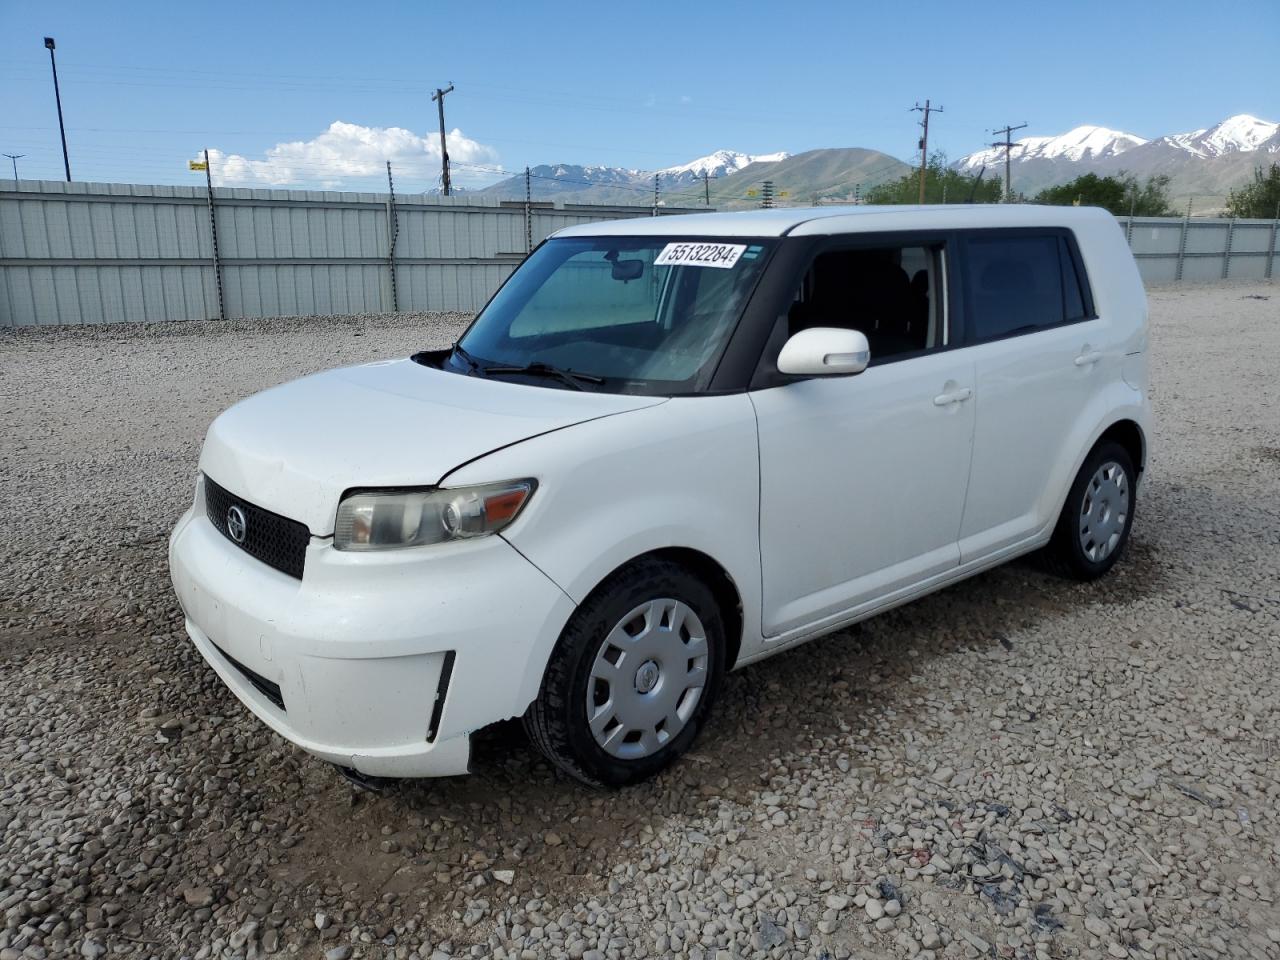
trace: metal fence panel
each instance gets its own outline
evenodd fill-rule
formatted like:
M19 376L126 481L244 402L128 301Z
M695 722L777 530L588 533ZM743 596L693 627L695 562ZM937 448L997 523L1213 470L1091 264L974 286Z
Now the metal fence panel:
M203 187L0 180L0 326L203 319L219 316L207 191ZM379 312L392 310L389 199L385 194L222 188L215 191L218 249L227 317ZM395 269L399 310L478 310L533 246L563 227L610 219L651 216L652 207L507 201L486 197L408 196L395 199ZM1147 283L1275 277L1278 222L1196 220L1140 217L1120 220ZM707 208L663 208L661 214L705 212Z

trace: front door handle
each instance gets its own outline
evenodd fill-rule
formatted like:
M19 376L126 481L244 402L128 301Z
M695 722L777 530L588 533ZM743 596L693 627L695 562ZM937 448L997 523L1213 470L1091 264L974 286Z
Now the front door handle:
M1078 367L1083 367L1088 366L1097 362L1101 359L1103 355L1101 351L1085 349L1074 360L1074 364Z
M933 401L934 405L941 407L965 401L969 399L972 395L972 388L963 388L956 390L943 393L936 396Z

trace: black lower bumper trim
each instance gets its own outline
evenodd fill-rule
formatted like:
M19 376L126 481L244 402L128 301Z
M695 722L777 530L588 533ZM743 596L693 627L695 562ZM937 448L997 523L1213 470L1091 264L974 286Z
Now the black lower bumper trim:
M215 644L214 647L223 658L238 672L259 692L283 712L287 712L280 686L240 663Z

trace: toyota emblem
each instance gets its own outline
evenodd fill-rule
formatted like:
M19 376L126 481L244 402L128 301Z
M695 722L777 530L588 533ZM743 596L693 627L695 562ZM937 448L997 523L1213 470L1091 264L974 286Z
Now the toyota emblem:
M245 514L239 506L233 505L227 510L226 521L228 534L232 540L238 544L243 544L246 536L247 526Z

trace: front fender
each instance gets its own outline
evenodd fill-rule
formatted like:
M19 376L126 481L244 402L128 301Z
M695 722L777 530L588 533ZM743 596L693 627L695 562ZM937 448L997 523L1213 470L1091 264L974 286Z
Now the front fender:
M493 453L453 473L445 483L452 486L532 475L539 487L523 513L502 535L578 604L614 570L642 554L665 548L689 548L708 555L723 567L738 589L743 603L744 631L741 654L745 658L761 641L760 624L759 489L757 436L753 409L745 394L675 398L665 403L547 434Z

